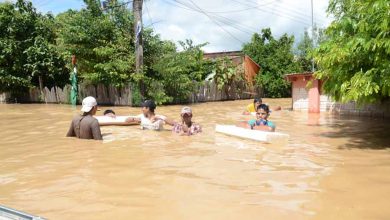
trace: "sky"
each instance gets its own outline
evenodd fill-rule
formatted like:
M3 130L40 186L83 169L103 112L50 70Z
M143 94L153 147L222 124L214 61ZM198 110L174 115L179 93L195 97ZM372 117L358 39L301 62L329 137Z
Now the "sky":
M258 33L264 28L270 28L274 36L279 37L285 33L296 36L295 37L297 43L303 35L305 28L311 29L311 0L144 0L143 11L143 20L144 26L151 28L164 39L176 42L180 40L192 39L195 44L208 43L203 49L207 52L216 52L223 51L240 50L243 44L249 42L254 33ZM85 6L82 0L32 0L33 5L41 12L45 13L48 12L55 14L71 9L81 9ZM325 27L330 24L331 18L327 17L326 10L328 4L328 0L313 0L313 7L314 21L318 27Z

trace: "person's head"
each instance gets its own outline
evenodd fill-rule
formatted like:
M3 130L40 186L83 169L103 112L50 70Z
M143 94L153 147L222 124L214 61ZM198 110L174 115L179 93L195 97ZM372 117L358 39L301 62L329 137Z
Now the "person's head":
M257 109L258 106L262 104L262 99L260 98L256 98L255 97L254 102L255 109Z
M84 98L82 102L82 107L81 111L83 112L83 115L89 115L87 114L94 115L95 115L97 110L97 102L95 98L91 96L87 96L89 97Z
M269 115L269 108L266 104L262 104L257 107L256 115L257 119L262 119L267 120L267 119Z
M145 116L146 116L151 113L154 114L155 108L156 110L156 105L154 101L152 100L146 100L141 104L142 108L142 111Z
M186 124L191 123L192 117L192 111L190 107L186 106L187 107L183 107L181 111L181 115L183 122L188 123Z
M115 116L115 112L113 110L109 109L105 110L103 114L106 116Z

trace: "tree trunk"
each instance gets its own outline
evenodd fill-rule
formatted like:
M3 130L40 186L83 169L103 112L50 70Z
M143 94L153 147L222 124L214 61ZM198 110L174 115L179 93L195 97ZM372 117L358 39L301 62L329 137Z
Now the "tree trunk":
M41 95L41 97L46 104L47 102L44 91L43 90L43 81L42 76L38 76L39 84L40 91Z

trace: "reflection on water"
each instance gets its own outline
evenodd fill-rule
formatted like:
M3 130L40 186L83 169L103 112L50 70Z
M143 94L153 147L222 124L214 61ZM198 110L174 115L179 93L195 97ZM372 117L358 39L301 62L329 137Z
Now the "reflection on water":
M64 138L72 117L78 111L66 105L0 105L0 126L1 130L0 157L0 204L22 210L51 219L130 219L385 219L389 217L390 179L390 160L389 123L382 119L343 118L326 114L312 115L301 112L281 111L272 113L271 118L277 125L277 130L291 135L288 142L266 144L214 133L215 124L229 124L252 117L241 115L242 110L250 100L244 101L193 104L194 120L203 126L203 134L191 137L174 135L169 131L156 132L139 130L138 126L120 127L102 127L104 142ZM178 120L181 106L158 107L157 112ZM141 111L136 108L114 107L118 115L137 114ZM265 100L271 104L289 107L291 99Z

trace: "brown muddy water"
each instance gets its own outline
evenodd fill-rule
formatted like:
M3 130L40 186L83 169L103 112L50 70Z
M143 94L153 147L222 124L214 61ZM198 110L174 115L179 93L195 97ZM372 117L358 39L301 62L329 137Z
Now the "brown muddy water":
M288 133L290 137L289 141L270 144L240 139L219 134L214 131L216 124L230 124L252 117L240 115L250 100L242 101L207 103L192 105L195 121L203 125L203 133L193 137L175 136L169 131L156 132L140 130L138 126L118 127L102 127L105 141L90 141L64 137L71 120L81 107L74 109L67 105L49 105L27 104L0 105L0 204L50 219L81 219L85 220L126 219L297 219L354 219L390 219L390 122L382 119L333 116L325 113L318 115L284 110L272 113L270 119L276 123L277 131ZM178 119L181 105L157 107L157 113ZM140 114L140 108L113 107L119 116ZM279 105L290 108L292 99L264 99L272 106Z

